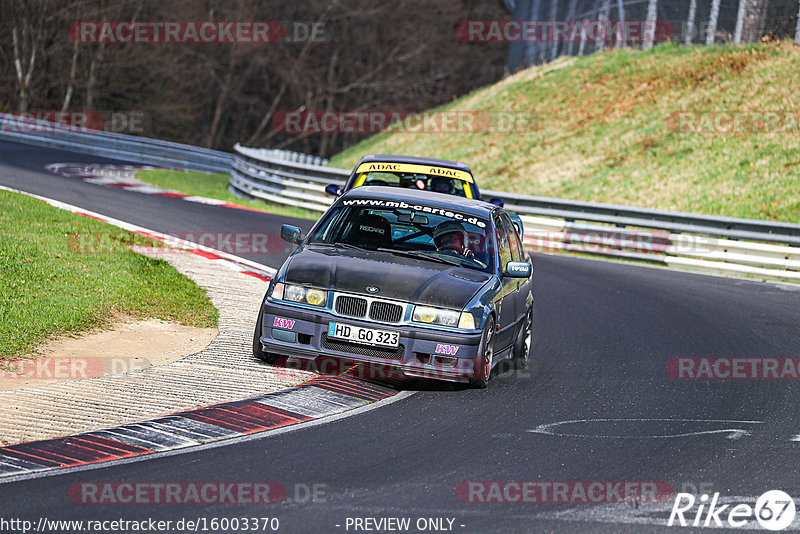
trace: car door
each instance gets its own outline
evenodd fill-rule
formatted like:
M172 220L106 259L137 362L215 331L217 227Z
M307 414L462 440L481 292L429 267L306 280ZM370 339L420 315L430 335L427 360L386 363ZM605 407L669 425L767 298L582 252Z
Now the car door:
M531 283L532 277L530 278L516 278L517 283L517 287L513 294L516 313L515 322L521 327L525 314L532 299ZM513 261L530 262L529 258L525 252L513 222L507 214L503 214L501 218L510 241L511 254Z
M517 291L520 279L511 277L505 274L505 266L509 261L513 261L511 245L511 236L502 219L499 215L494 215L494 222L498 261L498 273L501 279L502 286L500 292L495 298L495 305L497 312L497 330L495 346L495 350L503 350L515 341L515 329L517 313L516 304Z

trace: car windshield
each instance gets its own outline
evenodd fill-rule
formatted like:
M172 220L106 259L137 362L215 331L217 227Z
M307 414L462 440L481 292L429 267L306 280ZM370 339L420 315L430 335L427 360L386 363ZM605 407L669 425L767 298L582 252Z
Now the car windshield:
M495 248L493 232L487 219L428 205L408 205L403 202L367 199L349 199L342 201L342 205L330 211L310 237L308 243L359 248L410 257L425 261L455 265L491 273L494 268Z

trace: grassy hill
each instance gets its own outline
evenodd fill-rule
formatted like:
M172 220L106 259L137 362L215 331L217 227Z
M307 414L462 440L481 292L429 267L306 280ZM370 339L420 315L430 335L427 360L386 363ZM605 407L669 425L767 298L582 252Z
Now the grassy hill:
M400 153L460 160L471 165L483 189L739 217L800 222L800 48L785 43L738 46L686 47L669 44L658 46L649 51L617 50L580 58L563 58L547 65L529 68L488 87L483 88L436 110L473 110L494 120L510 112L534 121L520 122L516 131L433 133L396 132L378 134L333 157L331 165L349 169L364 153ZM736 126L718 112L745 112ZM767 123L759 123L765 112L776 112Z

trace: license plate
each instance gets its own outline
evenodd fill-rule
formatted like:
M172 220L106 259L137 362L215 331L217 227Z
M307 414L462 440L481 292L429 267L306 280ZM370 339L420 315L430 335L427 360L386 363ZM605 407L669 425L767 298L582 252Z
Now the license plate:
M333 322L329 323L328 337L364 344L380 346L395 347L399 347L399 333L395 332L356 326Z

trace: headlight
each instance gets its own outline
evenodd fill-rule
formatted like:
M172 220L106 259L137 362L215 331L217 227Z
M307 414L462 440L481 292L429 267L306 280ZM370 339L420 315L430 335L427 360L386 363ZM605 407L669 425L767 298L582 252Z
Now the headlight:
M319 289L309 288L303 286L287 284L277 284L273 292L272 297L292 302L305 303L315 306L324 307L327 302L327 292ZM281 285L281 296L278 295L278 286Z
M430 307L420 306L415 306L412 321L422 323L456 327L459 322L459 312L451 310Z

